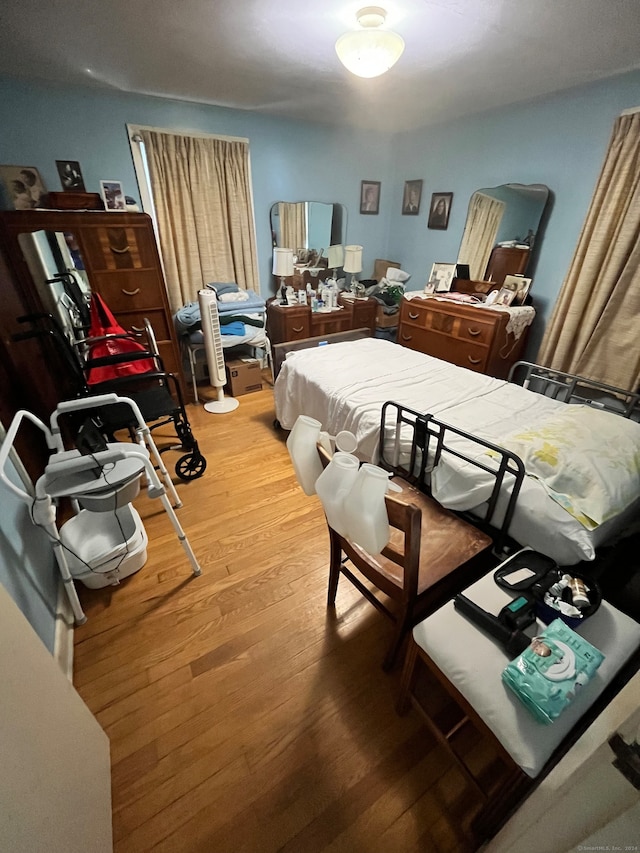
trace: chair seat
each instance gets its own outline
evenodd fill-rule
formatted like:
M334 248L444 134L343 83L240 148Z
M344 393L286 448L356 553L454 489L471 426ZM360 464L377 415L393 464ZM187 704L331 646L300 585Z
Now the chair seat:
M396 476L391 481L403 488L399 498L418 507L422 514L422 529L418 583L418 595L492 545L491 538L443 507L403 479ZM380 573L399 588L403 586L403 567L382 555L375 557L366 554L359 546L352 543L352 547L376 566ZM403 550L403 533L399 530L391 527L390 547L397 551Z

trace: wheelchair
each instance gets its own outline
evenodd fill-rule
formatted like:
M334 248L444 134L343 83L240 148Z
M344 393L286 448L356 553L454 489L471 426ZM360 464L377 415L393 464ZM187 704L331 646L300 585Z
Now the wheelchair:
M16 340L34 337L47 337L51 339L69 369L77 398L89 397L113 393L130 398L136 403L151 432L172 423L180 444L169 444L159 448L161 453L170 450L183 451L175 465L175 473L183 482L202 477L208 465L192 432L179 383L174 375L165 371L151 324L145 317L143 333L128 332L95 338L81 337L74 341L69 340L56 318L49 314L33 314L17 319L32 326L28 331L15 336ZM115 441L115 433L126 428L133 441L137 441L136 422L128 405L92 410L92 421L108 441ZM114 377L101 381L93 381L91 377L104 367ZM111 354L96 356L96 349L107 341Z

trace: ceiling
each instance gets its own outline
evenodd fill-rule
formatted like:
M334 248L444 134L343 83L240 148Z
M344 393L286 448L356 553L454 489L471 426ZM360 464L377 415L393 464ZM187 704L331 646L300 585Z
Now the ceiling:
M366 3L358 0L75 0L2 0L0 7L0 73L181 99L255 111L266 115L393 131L439 122L536 97L640 67L640 0L387 0L387 26L403 36L407 48L395 67L382 77L366 80L354 77L340 65L333 46L339 34L356 27L355 12Z

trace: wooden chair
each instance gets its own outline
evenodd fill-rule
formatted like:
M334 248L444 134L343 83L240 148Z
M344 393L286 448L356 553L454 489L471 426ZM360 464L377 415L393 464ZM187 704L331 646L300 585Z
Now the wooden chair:
M373 556L329 527L330 545L330 569L328 591L328 606L334 606L340 574L344 575L375 607L395 622L395 630L383 664L385 670L392 669L405 636L414 625L487 570L491 538L444 508L401 478L393 477L403 490L398 497L389 495L385 498L391 533L390 541L380 555ZM356 571L396 604L392 610L345 564L348 559ZM324 449L318 448L323 464L327 465L330 458Z

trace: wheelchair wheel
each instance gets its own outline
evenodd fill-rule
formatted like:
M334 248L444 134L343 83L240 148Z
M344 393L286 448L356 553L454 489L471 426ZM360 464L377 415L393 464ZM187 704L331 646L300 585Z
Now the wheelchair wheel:
M178 477L186 481L192 480L198 478L204 474L207 464L205 457L199 453L189 453L179 458L175 466L175 471Z

